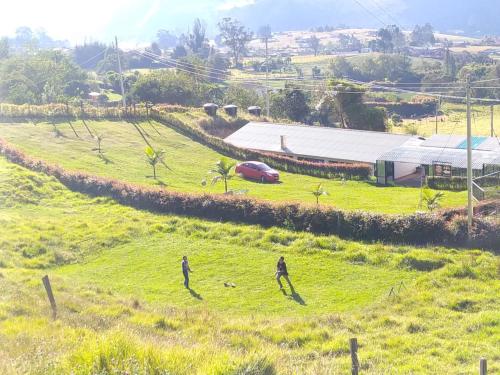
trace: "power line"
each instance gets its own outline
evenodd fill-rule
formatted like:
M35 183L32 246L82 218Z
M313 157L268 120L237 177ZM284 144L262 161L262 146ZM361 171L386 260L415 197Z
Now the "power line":
M390 13L377 2L379 1L374 0L370 0L375 6L385 14L389 17L388 18L392 20L401 30L403 29L400 24L398 20Z
M353 0L353 1L366 11L369 14L378 21L384 26L387 26L387 24L382 20L374 13L368 8L361 3L361 2L357 0Z

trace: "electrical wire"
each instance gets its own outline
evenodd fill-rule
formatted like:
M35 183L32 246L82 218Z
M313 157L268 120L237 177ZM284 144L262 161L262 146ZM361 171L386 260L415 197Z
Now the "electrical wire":
M390 13L377 2L379 1L374 0L370 0L375 6L385 14L389 17L388 18L392 20L395 24L397 26L402 30L403 30L398 20Z
M438 97L459 100L463 101L466 98L464 97L449 95L445 95L447 92L425 92L388 87L351 79L346 80L359 84L366 85L386 91L404 93L415 94L434 97ZM199 77L203 77L209 79L213 79L214 77L210 75L181 68L177 66L177 69L186 73ZM500 103L500 100L492 99L475 98L471 98L471 100L476 101ZM149 58L150 60L155 61L161 63L161 61L156 61L154 57L148 55L148 54L137 52L139 51L132 51L135 53L143 57ZM235 81L246 83L247 84L254 83L257 81L251 81L243 79L232 79ZM162 63L170 68L174 68L167 63ZM319 91L318 89L310 90L312 89L306 90L303 91ZM260 88L265 85L259 85ZM358 94L360 92L352 92ZM187 69L193 69L191 67Z
M362 8L369 14L378 21L384 26L387 26L387 24L380 18L368 8L359 1L357 0L352 0Z

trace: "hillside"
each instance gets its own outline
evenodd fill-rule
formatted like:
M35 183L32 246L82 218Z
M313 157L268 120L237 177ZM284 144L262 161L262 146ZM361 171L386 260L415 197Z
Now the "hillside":
M487 252L365 244L274 229L210 222L167 215L158 215L121 206L108 199L94 198L71 192L52 178L14 165L0 158L0 239L0 373L7 374L169 373L174 374L313 374L346 373L350 365L348 339L355 336L359 339L361 364L366 373L476 372L478 357L487 356L492 373L500 370L497 349L500 338L499 301L495 297L500 291L497 257ZM276 258L282 254L287 258L294 292L287 286L285 295L280 293L272 276ZM49 273L58 306L58 320L52 322L40 277ZM181 286L180 257L186 253L191 259L193 292L189 293ZM387 297L392 286L396 288L397 297ZM225 288L223 282L235 282L235 288Z
M313 2L302 0L262 0L249 2L246 6L231 9L230 14L240 19L251 27L256 30L259 26L267 24L271 25L275 31L296 30L307 30L314 26L334 25L346 25L350 26L359 25L371 28L377 28L387 24L397 23L406 29L411 29L417 24L431 23L438 30L442 32L459 32L471 36L485 34L499 34L500 30L494 16L500 13L500 3L484 0L460 2L460 6L456 6L456 1L450 0L443 0L438 2L429 0L383 0L359 3L354 1L336 1L317 0Z
M58 164L71 170L79 170L140 184L161 185L168 189L184 192L211 193L223 193L223 183L210 187L210 181L213 176L208 173L222 156L218 153L158 123L150 122L139 123L104 121L89 121L85 123L92 131L104 137L102 144L103 154L99 155L96 149L96 141L89 134L83 122L77 121L71 123L73 130L68 123L0 123L0 131L3 138L19 147L30 155ZM345 209L390 213L412 213L419 209L420 189L401 187L390 187L380 188L370 182L329 180L289 173L281 171L281 184L264 184L235 177L229 183L230 189L247 191L248 196L262 199L285 202L300 202L314 205L315 199L311 192L320 182L330 194L321 198L321 203ZM156 149L163 149L166 153L165 162L169 169L160 165L158 180L153 179L151 167L147 163L144 151L148 143ZM463 206L466 199L465 192L446 192L442 203L444 207ZM192 121L204 117L198 113L193 115L177 114L183 121ZM202 186L202 179L209 181L208 186Z

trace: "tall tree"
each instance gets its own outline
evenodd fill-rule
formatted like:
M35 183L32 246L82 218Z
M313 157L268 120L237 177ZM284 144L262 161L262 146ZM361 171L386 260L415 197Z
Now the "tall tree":
M308 46L313 50L315 56L317 56L319 52L321 45L319 38L314 35L312 35L307 41Z
M253 33L247 29L238 21L231 18L224 18L218 25L220 32L221 39L225 45L231 49L232 54L235 66L239 67L241 57L246 53L246 49L248 44L252 39Z
M455 79L455 78L457 74L457 67L455 58L453 54L448 47L447 49L446 47L444 58L444 71L447 76L453 79Z
M195 54L199 54L206 45L207 41L206 34L206 24L198 18L193 22L193 30L189 33L187 37L186 44L191 50Z
M75 62L81 67L85 69L95 69L99 63L105 58L105 53L107 49L106 45L99 42L95 42L91 43L86 43L80 46L77 45L73 51L73 57Z
M424 46L429 44L431 45L435 44L436 40L434 35L434 31L432 25L427 22L424 26L416 25L410 36L410 41L411 45L418 46Z

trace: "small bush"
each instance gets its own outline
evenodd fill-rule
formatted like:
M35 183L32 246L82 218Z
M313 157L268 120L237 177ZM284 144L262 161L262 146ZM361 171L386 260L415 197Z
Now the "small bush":
M462 264L458 266L456 265L451 266L448 274L452 277L457 278L463 279L464 278L477 279L478 277L477 271L469 264L462 263Z
M463 312L472 312L476 310L476 302L469 299L462 299L450 304L450 308L454 311Z
M412 334L417 333L421 333L427 331L426 327L423 326L417 323L410 323L407 328L407 332Z
M345 259L350 262L352 263L359 264L363 264L368 262L368 257L366 253L362 252L354 252L356 253L351 253L347 255L346 255Z
M424 258L409 254L404 256L399 263L399 267L420 271L432 271L443 267L446 263L443 259L438 259Z

